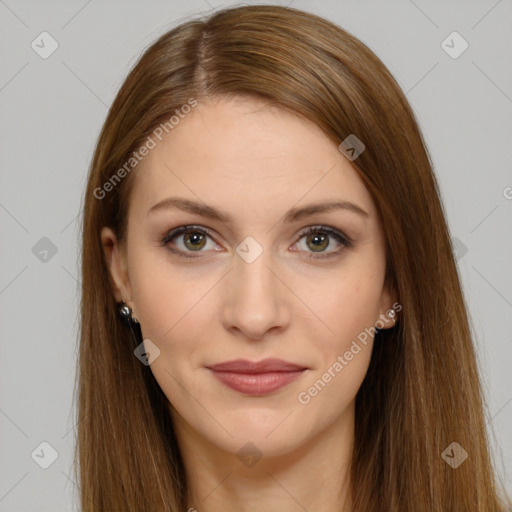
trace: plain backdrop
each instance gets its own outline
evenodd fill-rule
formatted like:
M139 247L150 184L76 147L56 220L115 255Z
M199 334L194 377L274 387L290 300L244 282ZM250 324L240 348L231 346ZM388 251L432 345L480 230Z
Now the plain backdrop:
M191 15L235 4L216 0L120 1L81 0L48 2L0 0L0 140L1 150L0 214L1 236L0 293L1 346L0 399L0 511L19 512L77 510L76 486L71 469L75 439L74 384L77 347L77 325L80 204L93 149L110 105L126 75L144 49L160 35ZM511 170L512 142L512 2L508 0L411 1L288 0L276 3L314 12L333 21L366 43L382 60L403 88L416 114L434 164L457 253L458 265L473 325L479 361L489 408L489 424L497 468L512 494L512 339L510 325L512 313L512 174Z

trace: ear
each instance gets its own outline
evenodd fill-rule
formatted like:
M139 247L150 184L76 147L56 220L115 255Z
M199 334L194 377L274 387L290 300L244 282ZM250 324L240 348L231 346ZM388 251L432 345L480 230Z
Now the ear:
M120 245L114 232L110 227L103 227L101 231L101 238L105 259L109 273L109 279L116 302L121 302L123 299L133 310L132 299L132 289L129 280L127 268L126 256L122 246Z
M376 322L380 320L379 325L385 324L381 330L389 329L395 326L397 319L399 311L401 311L402 307L398 300L398 295L395 290L390 290L386 287L384 287L381 297L380 307L379 312L379 317ZM391 309L395 309L395 316L391 319L387 314Z

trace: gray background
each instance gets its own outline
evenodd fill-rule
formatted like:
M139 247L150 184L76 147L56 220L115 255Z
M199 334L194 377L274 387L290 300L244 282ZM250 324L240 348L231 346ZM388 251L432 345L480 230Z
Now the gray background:
M71 470L74 435L73 389L77 349L78 263L79 252L78 225L80 205L93 148L111 102L132 64L155 38L191 14L236 3L211 0L134 2L83 0L47 2L0 0L0 70L1 158L0 215L2 242L0 273L0 307L2 338L0 385L0 511L65 511L77 509L76 487ZM332 20L365 42L384 62L400 83L419 119L438 176L452 236L456 237L458 263L472 320L489 409L489 427L498 470L512 494L512 388L511 384L512 246L512 174L511 169L512 111L512 1L508 0L429 2L425 0L367 1L288 1L278 3L314 12ZM30 45L45 30L59 43L56 51L44 60ZM456 30L470 46L455 59L462 42L452 37L442 46L443 41ZM51 450L39 444L46 441L58 452L58 458L45 470L39 464L50 461Z

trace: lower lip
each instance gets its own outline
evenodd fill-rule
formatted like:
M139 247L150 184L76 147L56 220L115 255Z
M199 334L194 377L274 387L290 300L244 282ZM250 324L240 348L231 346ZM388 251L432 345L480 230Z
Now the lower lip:
M219 371L211 370L216 378L231 389L249 395L264 395L270 393L279 389L290 383L301 375L305 370L292 371L286 372L273 372L256 374L238 373L223 371Z

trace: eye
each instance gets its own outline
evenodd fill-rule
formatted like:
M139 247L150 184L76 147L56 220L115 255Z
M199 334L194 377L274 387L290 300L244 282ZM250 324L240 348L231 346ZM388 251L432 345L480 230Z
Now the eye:
M210 249L217 251L222 250L219 245L215 243L211 233L208 229L196 226L181 226L168 232L161 241L162 245L166 247L171 252L181 257L188 258L200 257L200 255L191 254L203 252L204 248L208 249L208 241L212 241ZM326 226L312 226L301 232L299 236L299 240L296 245L305 237L306 249L293 249L294 251L303 250L310 253L310 259L319 258L325 258L338 255L345 247L352 247L352 240L341 232L333 228ZM332 246L330 239L334 239L339 248L326 252L327 248ZM173 242L176 238L177 242Z
M310 252L310 258L325 258L338 255L345 247L352 247L352 241L346 236L336 229L325 226L313 226L308 228L300 234L299 243L304 237L305 239L306 251ZM325 250L332 245L331 244L330 238L335 240L336 244L339 244L337 249L327 252Z
M166 246L171 252L185 258L192 258L198 257L189 253L193 252L205 252L201 250L207 246L208 240L209 239L213 241L211 233L207 229L194 226L181 226L167 233L162 240L162 245ZM211 249L218 250L218 244L214 243ZM170 243L175 239L177 239L179 243Z

